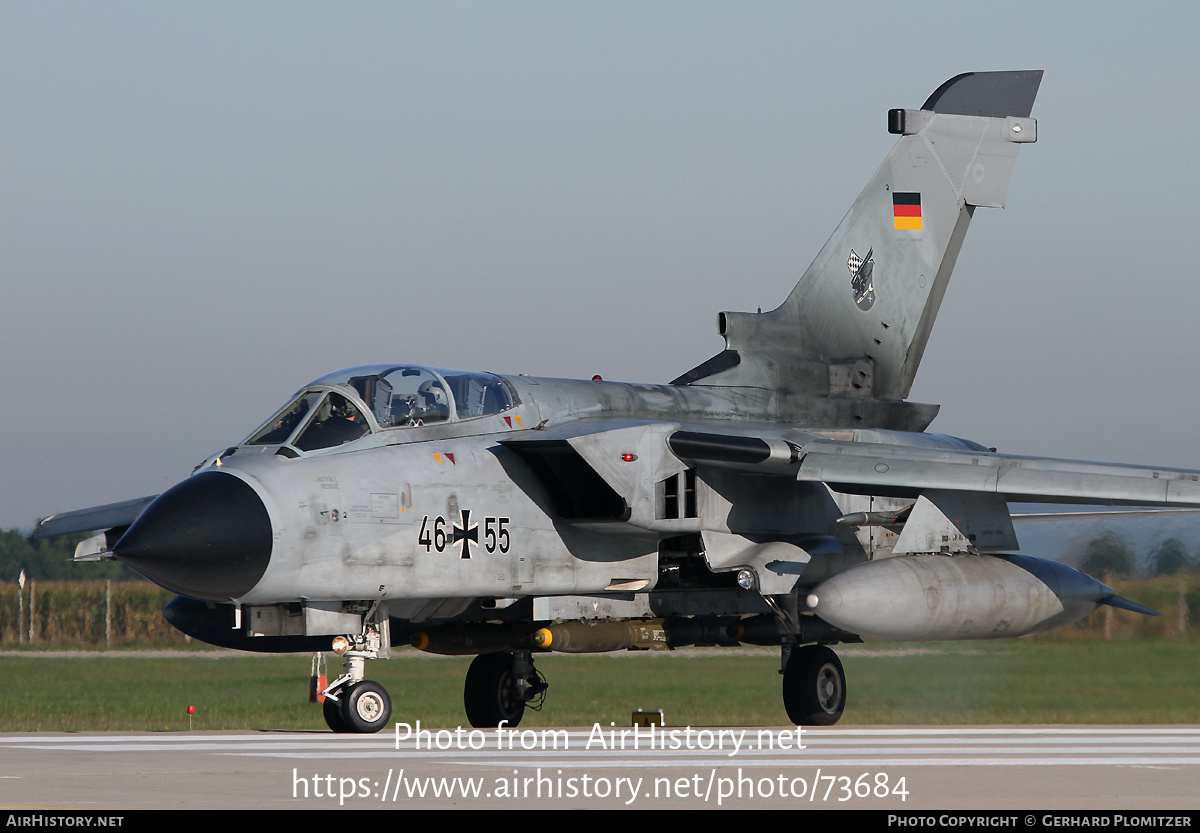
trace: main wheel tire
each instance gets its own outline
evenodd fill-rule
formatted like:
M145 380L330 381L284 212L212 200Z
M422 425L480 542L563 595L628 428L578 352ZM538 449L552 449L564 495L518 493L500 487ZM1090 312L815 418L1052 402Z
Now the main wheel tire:
M799 648L792 652L783 677L783 698L786 711L793 724L800 726L813 725L832 725L838 722L844 711L846 698L846 685L844 671L836 653L824 646L811 645Z
M473 728L496 728L503 721L511 728L520 724L526 704L515 696L512 669L513 655L508 653L479 654L472 662L466 676L464 692L464 703L468 721Z
M350 731L342 717L341 710L341 703L340 699L336 701L327 696L323 702L323 716L328 727L335 733L346 733ZM345 688L339 694L339 698L344 696Z
M348 732L361 733L376 733L387 725L391 715L391 705L390 698L383 686L375 682L365 680L346 687L340 696L341 704L340 714Z

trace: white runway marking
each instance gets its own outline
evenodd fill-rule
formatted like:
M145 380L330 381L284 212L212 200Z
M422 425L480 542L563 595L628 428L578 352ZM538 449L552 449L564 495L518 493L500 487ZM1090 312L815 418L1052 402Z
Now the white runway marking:
M779 741L795 746L796 728L658 730L651 749L643 732L635 749L632 731L625 728L624 748L603 748L615 740L620 747L622 729L593 730L516 729L500 738L494 730L449 730L397 741L396 731L360 737L319 732L88 734L0 734L0 807L158 808L187 807L259 808L365 806L381 803L428 807L508 807L518 800L540 807L596 807L639 805L668 808L793 806L799 800L824 806L909 809L990 808L1018 804L1031 808L1181 809L1200 805L1200 727L1012 727L805 728L799 736L803 748L778 748Z
M132 737L119 735L0 737L0 748L110 753L197 752L218 755L326 760L369 759L467 765L576 766L721 766L736 763L742 767L790 765L950 766L1131 765L1200 765L1200 728L1026 728L952 729L948 728L804 729L801 736L804 749L758 749L759 741L786 731L794 744L794 729L747 729L739 751L727 742L723 749L700 747L701 742L715 748L715 740L694 729L687 736L683 727L669 727L658 732L677 732L676 736L623 738L624 748L609 748L606 726L603 746L589 730L567 730L566 737L543 734L543 730L524 730L527 743L537 742L532 749L521 749L522 730L517 729L501 749L495 731L482 730L483 749L457 748L468 741L456 741L452 732L436 733L418 749L414 739L396 741L395 733L361 736L315 734L157 735Z

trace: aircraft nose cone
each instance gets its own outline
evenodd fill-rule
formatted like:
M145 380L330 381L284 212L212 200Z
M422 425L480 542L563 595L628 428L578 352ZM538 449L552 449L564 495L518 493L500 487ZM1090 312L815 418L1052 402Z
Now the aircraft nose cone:
M251 485L231 474L209 471L192 476L163 493L147 507L112 549L117 558L155 583L186 596L211 600L226 600L244 595L258 583L270 560L273 537L271 521L265 506Z

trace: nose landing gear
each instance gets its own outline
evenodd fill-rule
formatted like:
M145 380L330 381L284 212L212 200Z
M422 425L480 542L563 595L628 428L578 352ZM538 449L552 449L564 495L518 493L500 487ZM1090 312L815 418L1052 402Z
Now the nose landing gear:
M365 660L379 658L379 633L370 627L364 635L347 638L351 646L342 653L345 658L345 672L324 690L323 716L330 729L336 733L376 733L387 725L391 715L391 700L384 687L378 683L364 679Z

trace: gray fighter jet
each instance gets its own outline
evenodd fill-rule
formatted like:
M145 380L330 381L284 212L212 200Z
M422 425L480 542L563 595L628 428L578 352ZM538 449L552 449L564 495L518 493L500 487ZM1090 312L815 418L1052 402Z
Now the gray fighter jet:
M1200 473L1003 455L969 440L925 432L939 408L906 400L967 229L977 207L1002 207L1019 148L1038 134L1031 112L1041 71L965 73L942 84L919 109L892 109L887 117L896 145L781 307L764 313L721 312L717 321L726 349L665 385L506 376L397 363L355 367L316 379L240 443L203 462L191 476L159 496L49 517L37 535L103 530L79 546L77 559L115 558L179 595L164 614L179 629L211 644L273 652L333 650L345 657L345 673L325 688L325 719L336 732L374 732L388 723L391 707L386 690L363 677L365 663L406 642L425 651L476 656L466 677L465 712L472 726L518 725L527 706L540 707L547 683L533 665L536 654L749 644L780 646L784 707L795 724L833 724L843 713L847 682L831 645L869 638L919 641L1015 637L1064 626L1104 604L1153 614L1072 568L1019 554L1008 501L1200 507Z

